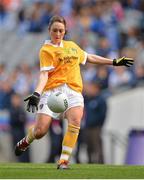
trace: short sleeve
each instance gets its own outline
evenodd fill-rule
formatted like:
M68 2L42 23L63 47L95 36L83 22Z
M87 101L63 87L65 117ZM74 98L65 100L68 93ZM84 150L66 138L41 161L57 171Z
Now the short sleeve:
M80 63L84 65L86 63L87 57L87 53L86 52L82 50L83 51L80 58Z
M79 62L80 61L79 63L81 64L85 64L87 59L87 53L83 50L76 44L75 44L77 47L78 53L80 56Z
M54 68L53 63L53 59L51 54L50 54L46 51L41 49L39 54L40 64L40 71L48 71Z

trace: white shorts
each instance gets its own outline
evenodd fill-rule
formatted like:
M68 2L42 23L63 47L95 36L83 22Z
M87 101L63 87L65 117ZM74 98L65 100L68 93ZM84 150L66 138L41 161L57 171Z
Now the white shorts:
M79 93L71 89L67 84L64 84L60 86L48 91L44 92L41 96L38 109L37 113L42 113L50 116L55 119L59 119L67 110L73 107L80 106L84 107L84 99L81 93ZM57 92L55 91L60 91L66 94L68 98L68 107L66 111L62 113L55 113L51 111L48 107L47 102L48 97L52 94L50 93Z

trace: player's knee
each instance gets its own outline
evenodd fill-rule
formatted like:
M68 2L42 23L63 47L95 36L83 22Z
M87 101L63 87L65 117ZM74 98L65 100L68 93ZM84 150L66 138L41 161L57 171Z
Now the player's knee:
M39 127L35 129L35 138L38 139L42 138L47 132L45 129L46 128Z
M70 124L74 125L75 126L80 127L80 124L81 120L76 118L74 118L70 120L69 123Z

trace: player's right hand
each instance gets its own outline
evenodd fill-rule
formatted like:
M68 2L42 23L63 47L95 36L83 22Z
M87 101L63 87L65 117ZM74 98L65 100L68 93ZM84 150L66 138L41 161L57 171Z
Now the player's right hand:
M25 109L29 112L31 112L34 113L37 109L38 111L38 106L40 99L40 94L36 92L33 93L33 94L24 99L25 102L28 101L27 105L27 109Z

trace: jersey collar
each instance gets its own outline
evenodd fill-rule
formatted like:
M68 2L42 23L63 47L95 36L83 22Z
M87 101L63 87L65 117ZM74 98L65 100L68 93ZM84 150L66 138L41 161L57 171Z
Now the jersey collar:
M54 44L49 40L45 40L44 44L46 44L50 45L54 47L63 47L63 43L62 40L59 46Z

